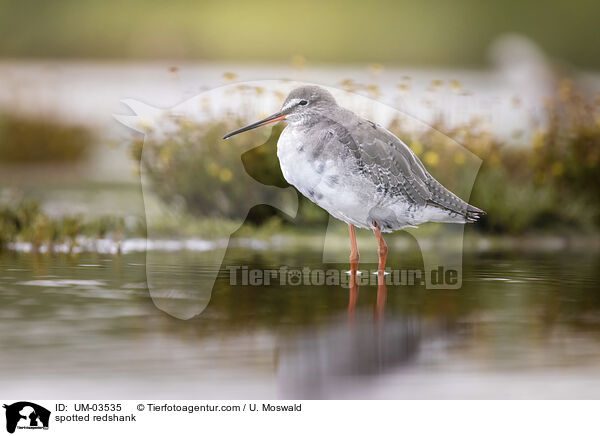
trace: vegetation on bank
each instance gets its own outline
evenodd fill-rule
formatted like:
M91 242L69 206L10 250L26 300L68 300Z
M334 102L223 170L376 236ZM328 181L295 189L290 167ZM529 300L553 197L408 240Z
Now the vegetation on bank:
M475 225L483 233L518 235L533 232L597 232L600 227L600 101L592 101L575 91L570 80L564 80L554 96L545 106L544 120L534 128L533 144L508 145L496 139L476 122L451 128L442 120L423 132L407 131L402 119L393 119L386 127L403 139L421 159L433 175L453 187L470 186L470 171L464 171L468 157L462 146L483 160L469 201L489 213ZM238 119L230 122L216 121L201 123L181 121L174 133L156 140L149 138L133 143L131 149L136 161L143 163L152 188L165 203L198 218L238 218L245 215L248 197L257 194L240 181L240 155L245 172L263 184L279 187L288 186L281 173L276 155L276 143L282 127L276 127L268 140L264 142L264 134L254 130L222 142L222 134L254 120ZM299 214L293 225L315 226L325 224L328 218L326 213L302 197ZM279 214L268 208L260 208L248 217L256 225ZM256 205L259 197L250 202Z
M499 141L486 132L476 129L455 128L445 133L455 138L482 159L482 166L473 187L471 202L489 212L476 226L482 231L488 233L515 235L534 232L597 232L600 227L600 98L590 99L575 90L571 81L564 79L554 97L546 102L543 123L534 127L533 143L520 146L509 146Z
M108 238L119 240L123 238L126 230L125 219L118 217L105 216L93 219L87 219L80 215L52 217L45 213L37 202L23 199L15 203L7 204L0 204L0 250L6 248L10 243L19 242L26 242L31 243L34 252L45 246L51 252L55 246L65 244L71 249L77 245L77 239L83 236L101 239Z
M84 126L70 124L50 116L33 116L6 112L0 112L0 163L67 162L72 162L85 158L91 150L95 138L92 130Z
M576 234L599 233L600 222L600 97L593 100L578 93L569 80L564 80L554 96L545 106L545 119L533 129L532 143L519 146L502 143L474 121L466 125L449 128L443 120L438 120L432 128L418 132L412 131L399 119L393 119L386 127L403 139L422 160L433 175L452 188L473 187L469 201L489 213L472 227L483 234L513 237L528 234ZM150 221L152 236L213 238L245 221L235 236L261 238L276 234L293 234L296 227L305 234L308 229L326 229L328 214L300 195L299 212L294 220L274 208L266 206L246 207L263 203L276 204L287 182L283 179L276 154L276 144L283 126L276 126L265 142L265 130L254 130L223 141L223 134L252 120L242 113L239 118L198 123L180 120L172 133L158 139L134 140L129 147L135 161L144 165L151 190L166 210L175 212ZM26 197L4 199L0 197L0 250L15 242L29 242L34 249L64 245L75 247L79 237L120 239L147 235L146 228L138 221L128 225L123 217L49 216L38 203ZM2 162L65 161L81 159L89 149L93 135L84 128L4 115L0 120L0 157ZM467 169L469 163L465 148L483 160L473 186ZM376 94L376 87L370 86L363 89ZM272 188L268 195L261 191L264 186ZM347 80L340 86L349 87Z

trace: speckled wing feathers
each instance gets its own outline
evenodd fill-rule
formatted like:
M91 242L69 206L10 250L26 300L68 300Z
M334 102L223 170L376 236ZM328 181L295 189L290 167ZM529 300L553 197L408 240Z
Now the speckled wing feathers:
M475 221L483 211L468 204L447 189L431 176L417 157L402 141L385 129L369 121L358 119L347 127L342 123L334 123L329 130L354 156L359 170L370 177L382 193L391 198L400 197L407 200L415 206L423 207L429 204L444 209L451 215L459 215L464 217L467 222Z

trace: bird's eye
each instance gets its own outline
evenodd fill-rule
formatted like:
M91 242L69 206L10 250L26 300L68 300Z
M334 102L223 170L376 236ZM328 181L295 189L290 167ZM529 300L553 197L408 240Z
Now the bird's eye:
M308 101L306 100L301 100L298 104L303 106L308 104Z

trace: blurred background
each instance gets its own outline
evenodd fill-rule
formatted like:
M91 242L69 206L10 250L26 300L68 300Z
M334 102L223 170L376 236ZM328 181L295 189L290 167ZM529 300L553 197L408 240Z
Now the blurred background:
M415 1L253 2L172 0L15 2L0 0L0 261L2 268L0 322L10 334L1 343L14 356L0 358L3 375L39 371L37 364L23 365L23 359L53 361L45 369L69 388L64 392L79 393L84 379L89 392L186 396L237 396L258 395L320 397L459 397L463 385L469 397L587 397L597 395L600 370L600 300L597 293L600 238L600 50L599 3L589 0L479 2L472 0L419 2ZM241 155L244 170L261 184L285 188L274 149L282 126L237 136L222 148L223 134L277 108L285 97L279 90L248 81L268 80L317 83L370 99L359 111L403 138L435 176L489 214L465 230L464 290L431 293L418 286L388 290L386 329L375 328L369 317L376 289L362 291L356 323L367 323L366 333L355 337L343 329L348 289L263 288L255 299L245 287L229 286L227 275L216 281L207 313L183 326L155 309L149 301L145 273L147 247L166 270L190 278L190 290L202 283L194 267L205 261L202 255L247 212L236 206L249 197L232 180ZM297 217L273 207L253 207L236 235L242 244L227 250L223 265L249 261L258 266L319 264L328 215L300 196ZM178 123L170 135L149 141L114 118L171 108L191 100L204 110L202 118ZM401 231L391 239L397 267L422 266L417 243ZM2 382L8 396L53 391L43 372L30 384ZM426 226L424 235L443 246L445 234L440 225ZM212 101L193 99L219 86L230 92ZM358 235L367 255L375 251L368 232ZM150 194L142 195L140 165L146 167ZM399 115L382 118L376 104L394 108ZM131 377L134 365L158 384ZM339 252L346 252L344 228L339 228ZM168 211L150 223L148 210ZM408 373L415 379L408 389L400 375ZM304 382L315 377L327 381L317 387ZM238 109L218 103L235 97ZM236 355L238 364L214 365ZM469 178L482 160L472 190ZM555 390L548 388L548 379L559 381ZM85 324L87 336L73 332ZM429 371L442 368L432 380Z
M307 2L285 5L267 2L127 2L55 2L51 4L1 1L0 76L0 156L4 203L31 209L33 201L60 234L41 236L39 243L73 238L60 220L66 215L83 222L104 214L103 222L84 226L88 232L142 234L144 225L138 175L132 169L140 151L112 115L129 113L120 100L135 99L159 108L169 108L214 87L264 79L290 79L321 84L368 96L421 121L451 137L485 161L471 200L491 213L478 229L487 233L561 232L595 232L598 227L598 145L600 76L594 72L600 65L600 55L593 44L600 36L595 21L600 7L594 2L581 2L575 8L570 2L508 2L499 7L474 1L434 2L425 7L417 2ZM387 127L399 134L435 172L441 160L415 136L386 120ZM14 234L3 224L0 241L32 240L25 232L33 223L21 223ZM234 124L232 114L213 114L211 120ZM234 121L242 122L245 109L241 108ZM244 107L260 96L251 92ZM181 183L195 184L192 178Z

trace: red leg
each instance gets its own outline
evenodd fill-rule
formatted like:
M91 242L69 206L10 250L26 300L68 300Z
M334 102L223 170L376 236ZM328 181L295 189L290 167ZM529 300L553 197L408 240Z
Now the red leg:
M359 257L359 253L357 244L356 237L355 229L353 225L349 224L348 226L349 230L351 247L350 262L350 293L349 298L348 313L351 320L353 317L355 308L358 295L358 289L357 276Z
M383 272L385 269L386 260L388 251L387 245L381 233L379 226L374 222L375 226L374 233L378 240L378 253L379 259L378 272Z
M385 306L387 289L386 291L385 277L384 274L388 248L377 223L374 223L375 225L374 233L378 240L378 255L379 259L378 270L378 287L376 309L375 313L378 320L382 317Z
M348 227L349 229L351 248L350 261L351 271L356 271L358 268L359 257L359 253L356 238L355 227L349 223Z

